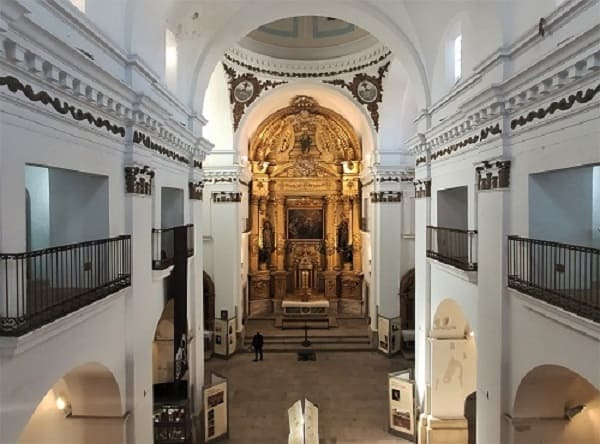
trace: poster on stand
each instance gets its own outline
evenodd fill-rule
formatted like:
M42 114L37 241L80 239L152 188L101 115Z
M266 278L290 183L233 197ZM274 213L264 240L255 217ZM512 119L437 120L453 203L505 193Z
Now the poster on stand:
M214 354L225 357L227 356L228 346L228 340L227 336L228 322L227 320L215 319L214 322L214 333L213 337L214 343Z
M203 391L204 431L204 441L209 442L218 438L223 437L228 435L228 395L227 380L216 374L212 374L210 384L205 387Z
M398 372L388 374L389 425L389 428L392 433L414 442L416 438L415 403L414 405L415 384L411 377L410 369Z
M228 340L228 344L227 355L230 356L236 352L237 346L237 336L236 332L237 326L237 318L235 317L228 320L228 330L227 334Z
M378 349L387 355L390 351L390 342L389 338L390 328L390 324L389 319L382 316L378 316Z
M401 318L397 317L390 320L390 331L389 333L391 341L390 342L390 348L389 353L392 354L398 353L401 349L401 344L402 338L401 333Z

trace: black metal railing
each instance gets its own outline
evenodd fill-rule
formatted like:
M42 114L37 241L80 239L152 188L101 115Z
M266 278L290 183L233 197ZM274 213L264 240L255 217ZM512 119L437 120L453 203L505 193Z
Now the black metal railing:
M441 227L427 226L426 252L427 256L456 267L466 271L473 271L477 270L477 231L473 230L465 230Z
M524 238L517 236L508 236L508 286L521 292L562 308L573 313L600 323L600 250L593 248L541 240Z
M152 229L152 268L156 270L162 270L174 264L174 236L176 227L164 229ZM187 251L188 257L194 256L194 228L193 224L185 225L187 232Z
M131 237L126 235L117 237L49 248L43 250L12 254L0 254L0 336L20 336L130 285L131 279Z

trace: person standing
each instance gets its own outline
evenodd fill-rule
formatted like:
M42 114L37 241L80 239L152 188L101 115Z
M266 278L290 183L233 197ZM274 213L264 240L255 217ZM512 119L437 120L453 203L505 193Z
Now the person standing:
M260 360L263 360L263 347L264 339L260 332L257 332L254 336L252 342L252 346L254 347L255 353L255 357L254 361L258 361L260 354Z

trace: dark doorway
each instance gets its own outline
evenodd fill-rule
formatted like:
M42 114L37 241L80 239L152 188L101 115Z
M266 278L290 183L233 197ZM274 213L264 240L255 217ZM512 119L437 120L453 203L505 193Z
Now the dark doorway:
M476 444L476 392L473 392L469 395L468 395L465 401L464 414L467 420L468 424L468 444Z

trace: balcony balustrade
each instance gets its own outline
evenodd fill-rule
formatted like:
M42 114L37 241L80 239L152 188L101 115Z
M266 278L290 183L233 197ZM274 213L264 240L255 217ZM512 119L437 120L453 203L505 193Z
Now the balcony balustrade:
M175 230L179 227L171 227L173 228L161 229L152 229L152 268L155 270L163 270L174 264L174 242ZM194 225L192 224L185 225L187 232L187 251L188 257L194 256Z
M131 284L131 237L127 235L111 238L49 248L42 250L12 254L0 253L0 336L20 336L103 298Z
M426 256L466 271L477 271L477 231L471 230L465 230L441 227L427 226L426 252Z
M524 238L516 236L508 236L508 283L509 287L598 323L600 323L600 250L593 248L542 240Z

